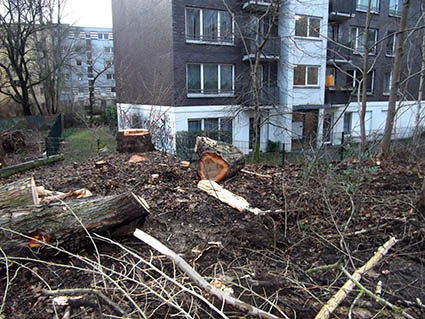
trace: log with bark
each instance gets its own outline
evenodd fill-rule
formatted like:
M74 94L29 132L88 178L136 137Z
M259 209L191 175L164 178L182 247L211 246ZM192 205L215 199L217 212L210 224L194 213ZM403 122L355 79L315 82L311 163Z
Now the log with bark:
M242 151L235 146L221 141L217 141L206 137L199 136L196 138L195 151L199 156L198 165L198 173L201 179L208 179L217 182L234 175L239 171L245 167L245 157Z
M29 256L33 255L46 256L57 254L57 249L48 246L44 243L73 252L85 248L90 242L87 232L112 235L117 234L121 236L130 234L141 220L148 214L148 205L143 205L144 201L132 192L123 194L105 197L93 197L71 200L66 203L60 202L42 206L35 205L15 208L0 208L0 247L7 256Z
M56 154L58 155L54 155L26 162L0 169L0 177L8 177L15 174L19 172L21 172L53 163L64 159L64 155L62 154Z

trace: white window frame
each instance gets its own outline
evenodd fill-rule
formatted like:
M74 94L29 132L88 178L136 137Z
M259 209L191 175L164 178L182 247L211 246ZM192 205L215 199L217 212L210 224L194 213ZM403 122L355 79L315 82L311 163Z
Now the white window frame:
M389 0L389 16L401 17L399 16L401 16L403 1L401 0ZM400 7L399 8L399 3L400 5ZM398 2L402 2L400 3Z
M380 0L372 0L371 12L370 10L370 12L375 14L379 14L380 10ZM367 12L367 4L366 7L359 7L360 3L358 3L362 0L356 0L356 11L365 12ZM376 5L376 10L373 9L373 1L375 1Z
M321 41L322 20L320 17L302 15L295 15L295 26L294 33L296 38L300 38L307 39L316 40L320 39ZM307 34L304 36L295 34L296 30L296 24L298 20L297 17L303 17L307 18ZM317 37L313 36L310 36L310 21L311 19L315 19L319 20L320 30L319 29L319 34Z
M303 85L299 85L293 84L294 87L297 88L309 87L316 88L320 87L320 65L310 65L296 64L298 65L294 65L293 76L295 81L295 68L298 66L305 66L305 82ZM316 68L317 70L317 84L308 84L308 72L309 68Z
M185 7L185 33L186 43L202 44L223 45L234 46L235 34L235 23L234 14L230 12L232 19L232 32L231 41L221 41L221 24L220 22L221 16L220 12L230 13L228 11L212 9L201 8L197 7ZM217 17L217 35L218 41L213 41L203 40L203 16L204 10L214 10L218 12ZM198 9L200 12L200 18L199 22L200 26L200 40L192 39L188 39L187 34L187 9Z
M388 36L388 42L392 37L393 41L392 48L392 53L390 54L388 53L387 48L386 46L385 49L385 55L389 57L394 57L395 55L397 40L397 34L398 33L394 32L392 34Z
M187 63L186 66L186 82L187 98L198 98L221 97L234 97L235 83L235 64L229 64L221 63L223 64L213 63ZM204 65L209 64L218 65L217 69L218 75L217 80L218 84L217 91L219 93L213 94L208 94L204 93ZM189 65L200 65L200 85L201 83L200 93L189 93L189 88L188 86L189 82L188 69ZM223 65L228 66L232 66L232 92L221 92L221 66Z
M390 95L392 79L392 72L387 72L385 73L384 74L384 79L383 83L384 85L385 83L385 78L386 74L390 73L389 80L389 84L387 93L385 90L387 88L383 85L383 92L382 94L386 96L389 96Z
M362 43L359 43L360 39L359 34L360 36L360 32L364 32L365 28L363 27L356 27L354 26L350 28L350 33L355 27L356 32L354 42L354 48L351 48L357 51L358 52L354 52L354 54L360 54L365 53L362 51L364 47ZM376 55L377 49L376 43L378 42L378 29L373 28L369 28L369 32L370 30L374 30L375 31L375 35L373 51L370 52L369 55ZM360 50L359 48L360 46Z

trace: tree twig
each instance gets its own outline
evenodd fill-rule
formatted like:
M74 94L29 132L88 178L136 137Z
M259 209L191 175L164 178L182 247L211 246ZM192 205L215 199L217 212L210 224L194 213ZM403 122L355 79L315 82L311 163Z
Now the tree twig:
M48 290L43 290L42 294L49 296L74 296L84 294L92 294L96 296L104 303L109 306L118 314L127 318L130 316L115 303L101 292L101 291L95 289L87 288L78 288L76 289L70 289Z
M358 282L362 276L375 266L396 242L396 238L392 237L382 246L378 248L373 257L370 258L366 264L356 270L350 278L328 302L321 308L320 312L316 315L315 319L328 319L333 312L338 306L347 296L355 286L353 279Z
M133 235L173 261L178 268L179 268L197 284L213 296L226 303L250 315L266 319L277 319L280 318L239 300L231 296L225 294L210 284L189 265L186 261L156 239L144 232L138 229L136 229ZM289 318L285 316L286 319L290 319Z

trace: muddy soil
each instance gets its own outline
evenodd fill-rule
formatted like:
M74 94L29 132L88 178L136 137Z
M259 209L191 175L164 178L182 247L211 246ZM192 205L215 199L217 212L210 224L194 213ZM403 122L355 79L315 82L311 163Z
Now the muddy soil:
M415 318L425 318L424 308L417 303L425 301L425 215L415 207L425 173L425 162L410 163L406 162L345 162L333 165L293 165L283 166L251 165L246 168L252 174L241 172L220 184L225 188L245 198L255 207L270 211L266 216L256 216L233 209L196 188L198 179L195 162L188 168L182 168L175 157L154 152L143 154L149 160L138 163L127 163L130 154L114 154L104 155L86 162L64 166L61 162L17 175L1 180L2 184L33 175L37 184L51 190L64 191L86 187L97 196L101 196L132 191L146 200L152 211L147 218L139 221L139 228L160 240L194 266L199 273L210 280L217 278L233 289L235 296L270 311L265 299L275 304L290 318L314 318L321 307L347 279L340 271L334 268L314 272L306 276L305 271L313 267L340 263L350 272L364 264L380 246L393 236L399 241L377 266L362 279L362 283L373 292L381 281L383 298L400 306ZM111 288L100 285L98 276L90 272L88 264L77 257L59 253L57 258L41 262L20 260L3 267L2 286L5 318L42 318L63 317L66 308L52 306L52 298L42 295L42 290L53 289L100 287L128 312L134 311L134 305ZM352 312L352 318L398 318L396 314L382 307L372 298L364 296L357 300ZM150 248L130 236L115 240L162 267L170 275L176 274L174 267ZM112 269L126 269L122 260L129 257L120 246L97 241L103 263ZM149 304L138 294L136 301L144 304L153 318L165 318L177 314L164 305ZM99 309L85 305L73 310L72 318L100 318ZM334 318L347 318L350 307L359 291L357 287L334 314ZM191 308L194 318L220 317L209 310L195 310L183 302L181 306ZM88 249L78 254L90 260L98 258L93 249ZM229 318L243 318L244 314L233 309L225 309ZM95 168L95 160L107 160L107 166ZM184 278L185 284L191 280Z

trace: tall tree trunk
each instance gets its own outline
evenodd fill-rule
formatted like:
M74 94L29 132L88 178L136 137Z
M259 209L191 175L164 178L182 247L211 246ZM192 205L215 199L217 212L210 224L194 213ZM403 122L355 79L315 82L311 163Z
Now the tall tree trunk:
M407 23L408 12L410 5L410 0L404 0L399 30L397 38L396 51L392 70L392 74L391 87L388 105L388 109L384 134L383 138L380 145L379 157L384 157L388 155L390 149L390 145L396 112L396 108L397 94L399 87L400 83L400 79L401 67L403 56L403 47L405 40L406 27Z
M369 55L369 33L371 17L371 0L368 0L368 8L366 16L366 20L364 32L365 32L364 37L364 48L363 46L364 51L362 83L361 88L362 86L362 97L360 115L361 144L361 153L363 156L366 152L366 128L365 119L367 104L367 89L368 85Z
M421 115L422 107L422 102L421 102L423 98L425 74L425 33L422 33L421 56L422 61L421 62L421 71L420 75L418 91L417 106L417 112L415 121L415 125L413 137L415 141L417 140L420 134ZM420 6L421 13L421 17L423 20L424 8L424 2L422 2Z

